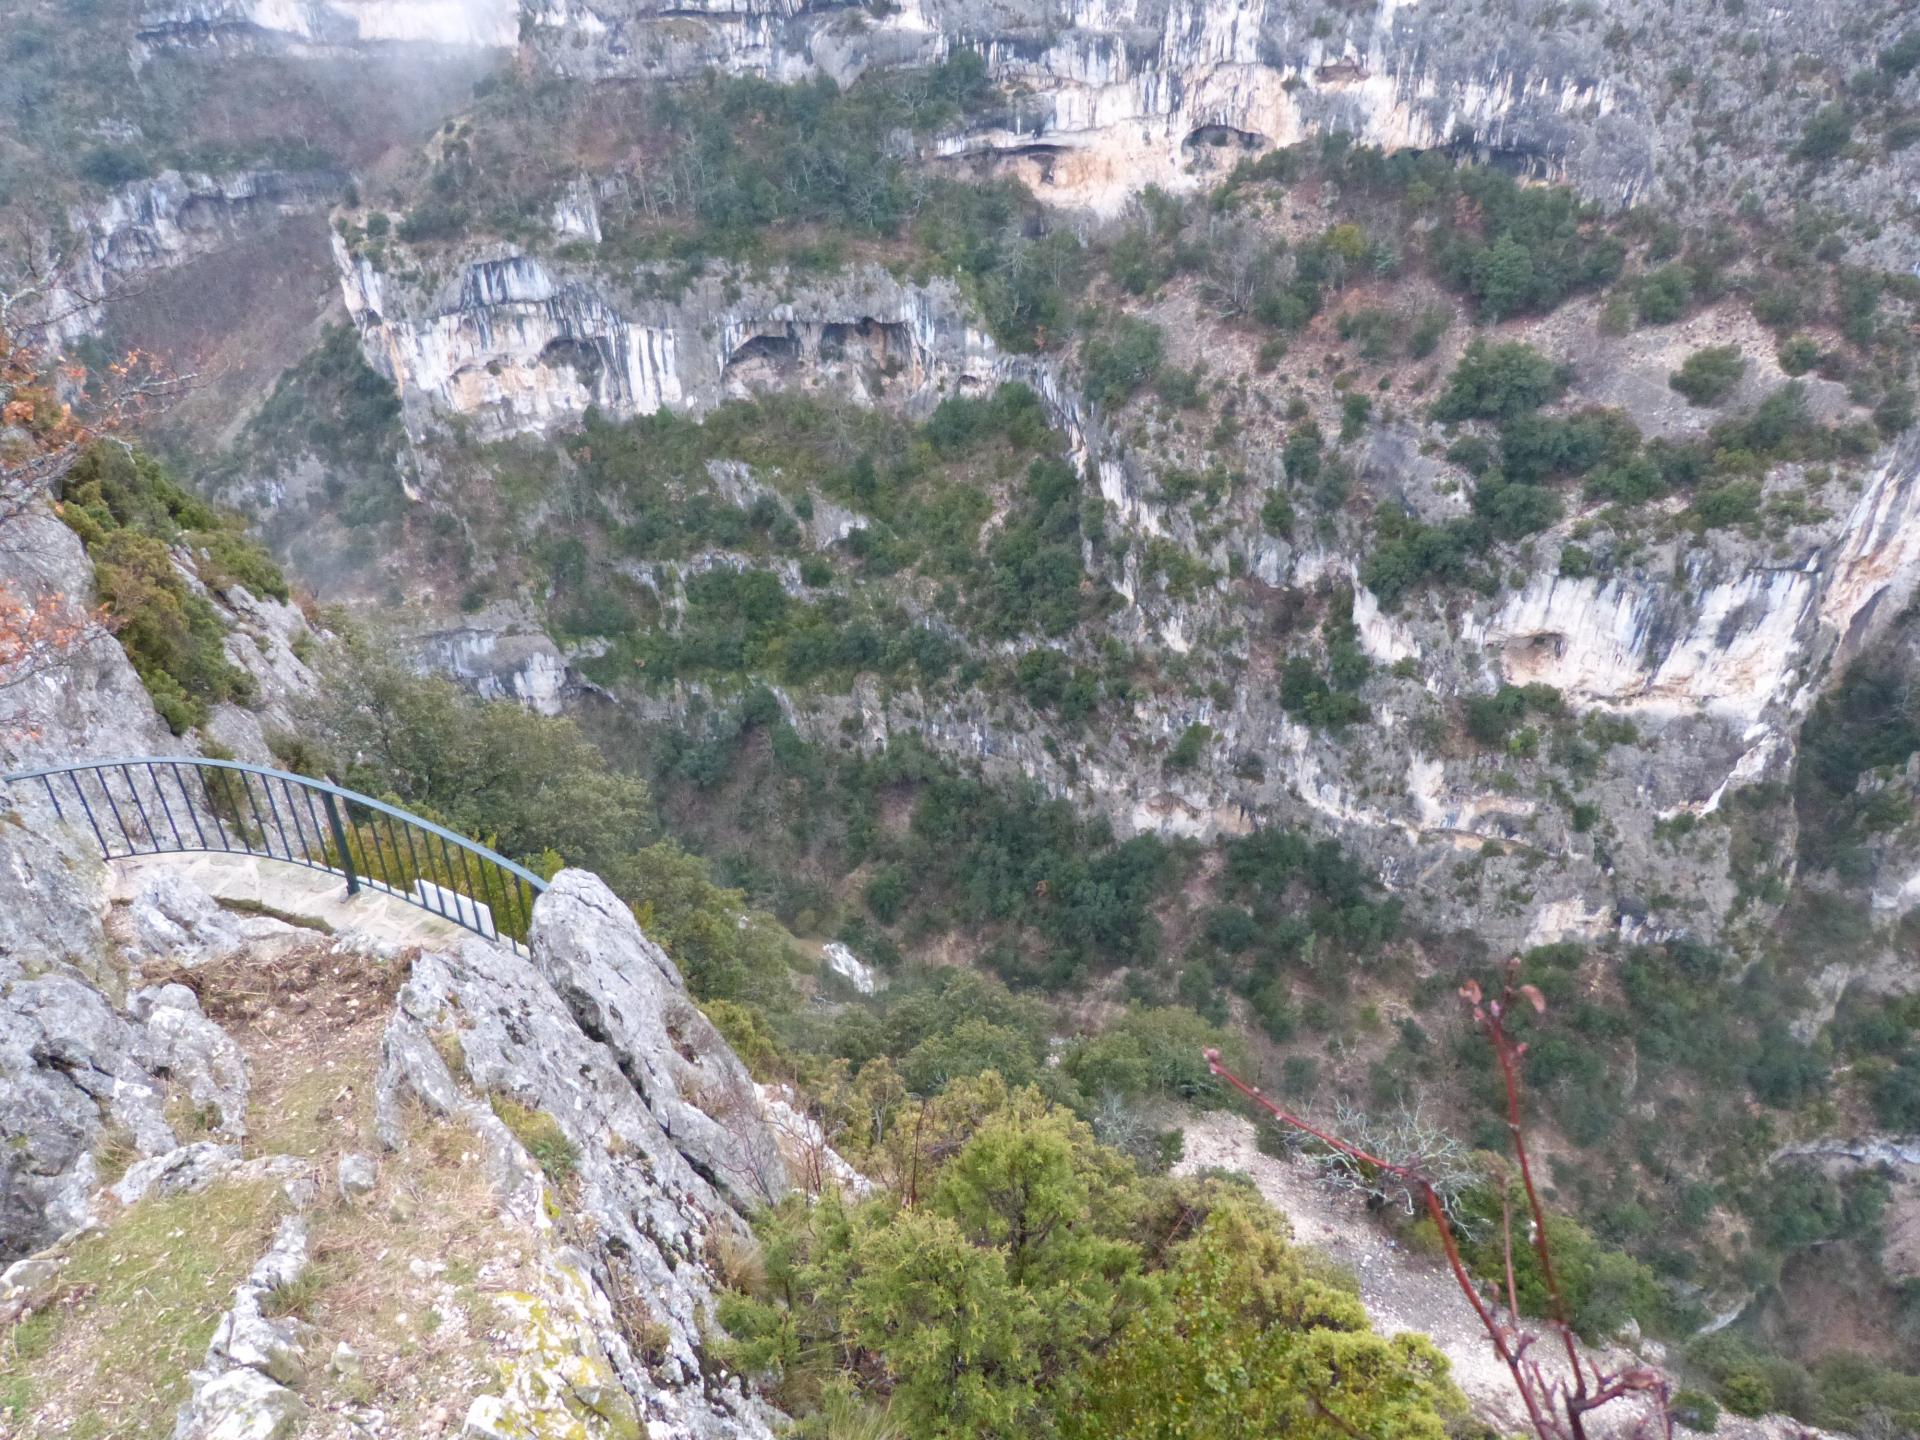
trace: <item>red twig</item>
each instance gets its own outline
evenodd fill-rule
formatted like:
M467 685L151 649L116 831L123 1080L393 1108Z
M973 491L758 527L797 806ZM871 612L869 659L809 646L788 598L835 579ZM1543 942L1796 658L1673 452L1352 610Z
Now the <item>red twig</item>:
M1435 1226L1451 1273L1512 1379L1534 1433L1542 1440L1586 1440L1585 1415L1630 1394L1648 1397L1653 1412L1654 1432L1671 1440L1672 1428L1664 1379L1653 1370L1638 1366L1610 1375L1582 1355L1570 1323L1570 1313L1552 1259L1546 1213L1535 1184L1523 1127L1518 1069L1526 1047L1508 1034L1503 1017L1517 998L1544 1010L1539 991L1528 985L1507 988L1498 1000L1485 1000L1477 984L1469 983L1460 993L1495 1054L1505 1089L1508 1127L1533 1232L1531 1239L1548 1300L1549 1322L1561 1339L1572 1378L1554 1376L1528 1354L1535 1336L1518 1328L1518 1293L1513 1258L1511 1201L1502 1189L1502 1231L1506 1316L1489 1303L1465 1265L1445 1203L1418 1164L1397 1164L1370 1153L1287 1111L1223 1065L1218 1050L1204 1051L1212 1072L1285 1125L1360 1163L1394 1176L1417 1194ZM1634 1428L1640 1436L1649 1433L1645 1417Z

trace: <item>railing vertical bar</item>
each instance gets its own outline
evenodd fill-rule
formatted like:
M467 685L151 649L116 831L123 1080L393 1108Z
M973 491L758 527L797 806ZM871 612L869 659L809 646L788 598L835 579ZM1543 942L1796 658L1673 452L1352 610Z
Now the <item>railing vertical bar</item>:
M163 787L158 779L152 763L148 762L146 766L150 781L155 787L155 793L175 840L175 848L182 851L186 848L177 824L172 816L170 804L166 798Z
M478 890L473 881L467 850L463 847L456 847L459 853L461 874L465 877L467 889L470 893L468 897L473 907L473 930L484 935L479 922L479 909L480 901Z
M51 774L42 774L41 780L55 811L56 819L64 820L64 814L52 782Z
M393 816L384 816L387 830L387 847L389 858L386 868L388 872L386 887L389 893L401 894L391 878L391 872L400 866L400 846Z
M288 813L293 819L296 837L299 841L300 847L299 863L305 864L310 862L311 849L304 829L301 824L299 809L295 801L293 787L283 777L280 781L283 797L288 801Z
M321 819L315 814L315 791L305 788L301 792L309 820L319 841L321 869L333 869L328 861L326 831Z
M413 842L412 833L414 828L410 823L402 826L402 835L406 843L410 870L414 878L409 887L410 892L421 896L420 902L425 909L425 892L419 889L418 880L421 875L418 858Z
M240 785L254 819L255 828L260 838L260 848L259 853L271 858L271 838L253 797L249 774L244 771L239 771Z
M261 789L267 801L274 825L280 837L284 853L282 858L292 860L293 856L290 844L287 840L285 828L273 798L272 789L267 777L261 776L260 781Z
M436 837L442 851L442 862L447 883L443 890L443 906L447 895L451 894L454 912L451 918L457 923L464 923L460 917L460 901L459 892L455 888L454 869L448 845L444 837Z
M103 858L110 857L112 853L110 845L101 829L79 782L77 770L68 770L67 776L75 791L77 799L100 845Z
M159 840L130 774L128 766L123 764L117 767L122 775L123 780L128 786L131 800L135 809L139 816L143 830L150 840L153 853L159 853Z
M500 900L496 896L496 891L501 889L499 876L503 873L497 865L483 857L480 862L483 881L487 884L488 906L493 938L497 940L500 936L499 926L501 914Z
M206 813L214 826L223 852L229 852L233 849L227 833L227 827L220 813L220 803L215 801L210 776L209 768L195 763L192 768L201 788L206 804Z
M358 894L359 883L350 848L348 836L343 826L335 793L330 789L321 792L330 830L334 843L339 849L349 897Z
M130 832L105 780L103 771L98 765L91 767L93 775L103 794L118 826L129 855L136 853Z
M181 776L181 763L174 762L167 765L181 794L185 808L195 832L199 848L203 850L211 849L206 843L197 808Z
M239 843L237 847L242 853L253 854L253 844L247 829L245 820L232 796L233 781L231 773L222 768L215 768L209 774L218 777L222 808L231 813L220 816L226 822L228 831L237 836Z

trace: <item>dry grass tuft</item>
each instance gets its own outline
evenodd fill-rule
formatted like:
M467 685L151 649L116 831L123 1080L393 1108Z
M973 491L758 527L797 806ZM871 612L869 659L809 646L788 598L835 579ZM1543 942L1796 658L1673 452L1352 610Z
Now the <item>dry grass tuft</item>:
M724 1287L746 1295L758 1297L765 1293L767 1278L764 1256L759 1243L751 1236L717 1225L709 1234L706 1250L711 1269Z

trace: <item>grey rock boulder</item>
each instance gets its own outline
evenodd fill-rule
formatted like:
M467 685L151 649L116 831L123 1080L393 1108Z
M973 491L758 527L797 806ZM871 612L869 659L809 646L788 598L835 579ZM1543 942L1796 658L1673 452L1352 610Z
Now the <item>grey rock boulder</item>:
M221 1028L203 1014L193 990L176 983L137 991L129 1000L130 1013L145 1024L154 1062L195 1107L218 1117L214 1127L225 1137L243 1138L249 1086L244 1052Z
M721 1149L728 1132L693 1102L696 1062L678 1054L667 1031L669 1011L689 1043L710 1045L708 1075L745 1074L718 1037L688 1024L677 1007L692 1007L669 961L646 940L623 907L594 877L567 871L535 907L534 963L481 940L467 941L455 954L422 954L401 991L386 1040L378 1100L386 1143L405 1143L400 1118L409 1099L435 1114L463 1113L488 1140L490 1173L505 1209L537 1210L542 1183L525 1151L486 1105L462 1097L439 1047L456 1040L465 1081L480 1095L498 1095L552 1120L571 1148L566 1206L593 1219L580 1261L598 1292L628 1297L666 1337L657 1355L636 1356L613 1326L601 1337L608 1361L640 1412L646 1433L686 1440L758 1440L772 1433L768 1411L712 1366L705 1339L714 1297L705 1251L715 1230L745 1231L720 1170L744 1173ZM742 1135L764 1126L757 1112L734 1120ZM544 977L549 971L566 979L571 1004Z
M174 1148L174 1136L162 1113L163 1095L152 1079L153 1045L144 1027L115 1013L100 992L73 974L55 972L0 987L0 1260L32 1251L85 1221L95 1170L93 1153L109 1120L123 1127L141 1155L162 1154Z
M750 1074L693 1001L675 964L641 929L628 907L596 876L584 870L562 870L536 904L530 938L533 963L570 1008L581 1030L604 1044L689 1164L734 1200L751 1205L778 1200L789 1184L777 1140L762 1114Z
M126 950L168 958L184 964L229 954L243 942L240 919L221 908L207 891L176 872L159 870L142 878L126 910Z
M234 1146L211 1141L196 1141L134 1164L112 1188L112 1195L123 1204L132 1205L149 1195L165 1196L200 1192L235 1169L240 1163L239 1150Z
M58 819L44 794L25 786L14 792L0 791L0 982L12 975L39 973L52 966L66 965L93 977L101 974L107 949L104 921L106 913L106 875L95 838Z
M308 1378L307 1328L294 1319L266 1317L261 1305L274 1291L297 1281L308 1263L307 1227L298 1214L283 1219L268 1250L235 1290L233 1303L215 1328L202 1367L194 1373L192 1396L176 1417L175 1440L271 1440L287 1433L303 1419L307 1408L293 1389Z
M0 1271L0 1325L9 1325L31 1310L37 1309L54 1294L58 1287L60 1263L51 1257L37 1257L18 1261Z
M183 1408L174 1432L175 1440L277 1440L292 1433L305 1416L307 1407L297 1394L261 1372L245 1367L231 1370L203 1385Z
M350 1202L363 1198L372 1193L377 1183L377 1171L374 1161L365 1155L349 1154L340 1159L337 1169L337 1188L342 1198Z

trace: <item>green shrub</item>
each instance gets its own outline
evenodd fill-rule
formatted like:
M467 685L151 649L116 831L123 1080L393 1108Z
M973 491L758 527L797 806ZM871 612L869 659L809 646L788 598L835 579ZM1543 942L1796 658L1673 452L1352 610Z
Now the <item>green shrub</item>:
M1846 149L1852 139L1853 118L1845 104L1833 102L1822 106L1811 118L1792 152L1793 158L1807 164L1822 164L1836 157Z
M1295 518L1294 510L1288 496L1276 489L1269 492L1261 504L1260 518L1262 527L1267 533L1279 538L1288 538L1291 534Z
M289 592L277 568L235 525L183 491L150 456L103 443L90 449L62 478L60 515L81 539L92 562L99 599L114 624L119 641L166 723L177 735L206 721L214 705L226 701L249 705L256 698L254 677L225 657L226 626L215 609L174 567L172 547L178 544L204 561L203 582L215 590L237 582L282 599Z
M1581 222L1592 214L1566 187L1525 187L1493 168L1470 167L1448 178L1434 172L1434 180L1449 180L1477 211L1477 224L1454 225L1448 216L1436 247L1436 263L1444 281L1472 296L1483 313L1496 320L1528 311L1550 310L1571 294L1603 286L1619 275L1625 252L1617 238ZM1364 164L1379 153L1356 148L1349 156L1353 164Z
M1758 518L1762 490L1760 482L1752 480L1732 480L1701 493L1689 511L1696 524L1705 530L1750 522Z
M1820 361L1820 350L1817 342L1805 335L1796 335L1782 343L1777 353L1778 362L1784 372L1790 376L1798 376L1810 370Z
M1684 1389L1675 1393L1672 1399L1670 1409L1676 1423L1698 1433L1711 1434L1717 1430L1721 1409L1712 1396L1698 1390Z
M1880 52L1877 58L1879 68L1897 78L1903 78L1920 65L1920 29L1913 29L1904 33L1899 40Z
M1121 316L1110 332L1097 335L1086 342L1083 354L1086 372L1084 389L1088 399L1104 408L1118 407L1142 387L1152 384L1159 374L1164 354L1164 335L1158 325L1129 316Z
M81 178L104 187L118 187L154 174L154 166L141 152L128 146L104 145L94 147L83 154L76 168Z
M1213 732L1210 726L1197 722L1186 727L1176 743L1168 753L1165 763L1169 770L1190 770L1198 761L1213 737Z
M1551 527L1561 516L1562 506L1558 496L1542 486L1508 481L1499 471L1483 476L1474 489L1472 503L1475 514L1485 519L1492 534L1502 539L1517 540Z
M1414 588L1429 582L1450 583L1469 579L1473 554L1484 545L1482 528L1474 522L1456 519L1439 526L1427 524L1397 506L1384 501L1375 512L1374 546L1362 565L1360 579L1385 608L1392 609Z
M1175 1007L1132 1008L1093 1037L1076 1042L1062 1058L1062 1068L1089 1101L1110 1093L1128 1100L1173 1100L1206 1106L1226 1103L1226 1089L1212 1075L1202 1052L1208 1048L1224 1049L1236 1066L1245 1059L1243 1050L1229 1036L1191 1011Z
M1469 344L1434 408L1434 418L1444 421L1475 419L1508 420L1530 412L1560 396L1570 379L1566 371L1530 346L1520 342L1491 343L1478 338Z
M1342 401L1342 419L1339 437L1342 444L1349 443L1363 434L1372 415L1372 398L1357 391L1346 394Z
M1409 333L1408 352L1410 358L1418 360L1428 357L1437 348L1439 341L1451 324L1451 312L1443 306L1433 306L1422 311Z
M1368 706L1360 697L1332 687L1312 661L1300 655L1289 659L1282 672L1279 696L1283 709L1316 727L1335 729L1367 719L1370 713Z
M1674 263L1663 267L1644 276L1635 288L1635 309L1641 324L1658 325L1672 323L1684 316L1692 298L1694 274L1685 264Z
M988 1076L896 1119L882 1142L915 1186L914 1204L884 1192L857 1200L835 1193L783 1203L759 1221L767 1284L721 1298L722 1352L730 1368L769 1376L775 1400L804 1419L848 1379L913 1434L935 1440L982 1440L1013 1434L1049 1440L1176 1434L1201 1440L1251 1433L1322 1433L1314 1403L1337 1409L1342 1425L1325 1431L1443 1440L1442 1410L1459 1406L1427 1341L1374 1337L1357 1299L1323 1282L1286 1241L1283 1224L1241 1187L1147 1179L1075 1118Z
M1549 685L1531 684L1520 687L1503 684L1495 694L1470 697L1464 707L1464 723L1468 734L1481 745L1494 749L1503 748L1514 727L1530 712L1552 718L1566 713L1561 693Z
M1767 1414L1774 1406L1773 1390L1764 1373L1756 1369L1734 1371L1720 1380L1720 1396L1727 1409L1740 1416L1754 1418Z
M1738 384L1746 370L1746 360L1736 345L1703 348L1690 354L1680 368L1670 375L1669 385L1695 406L1711 406L1726 398Z

